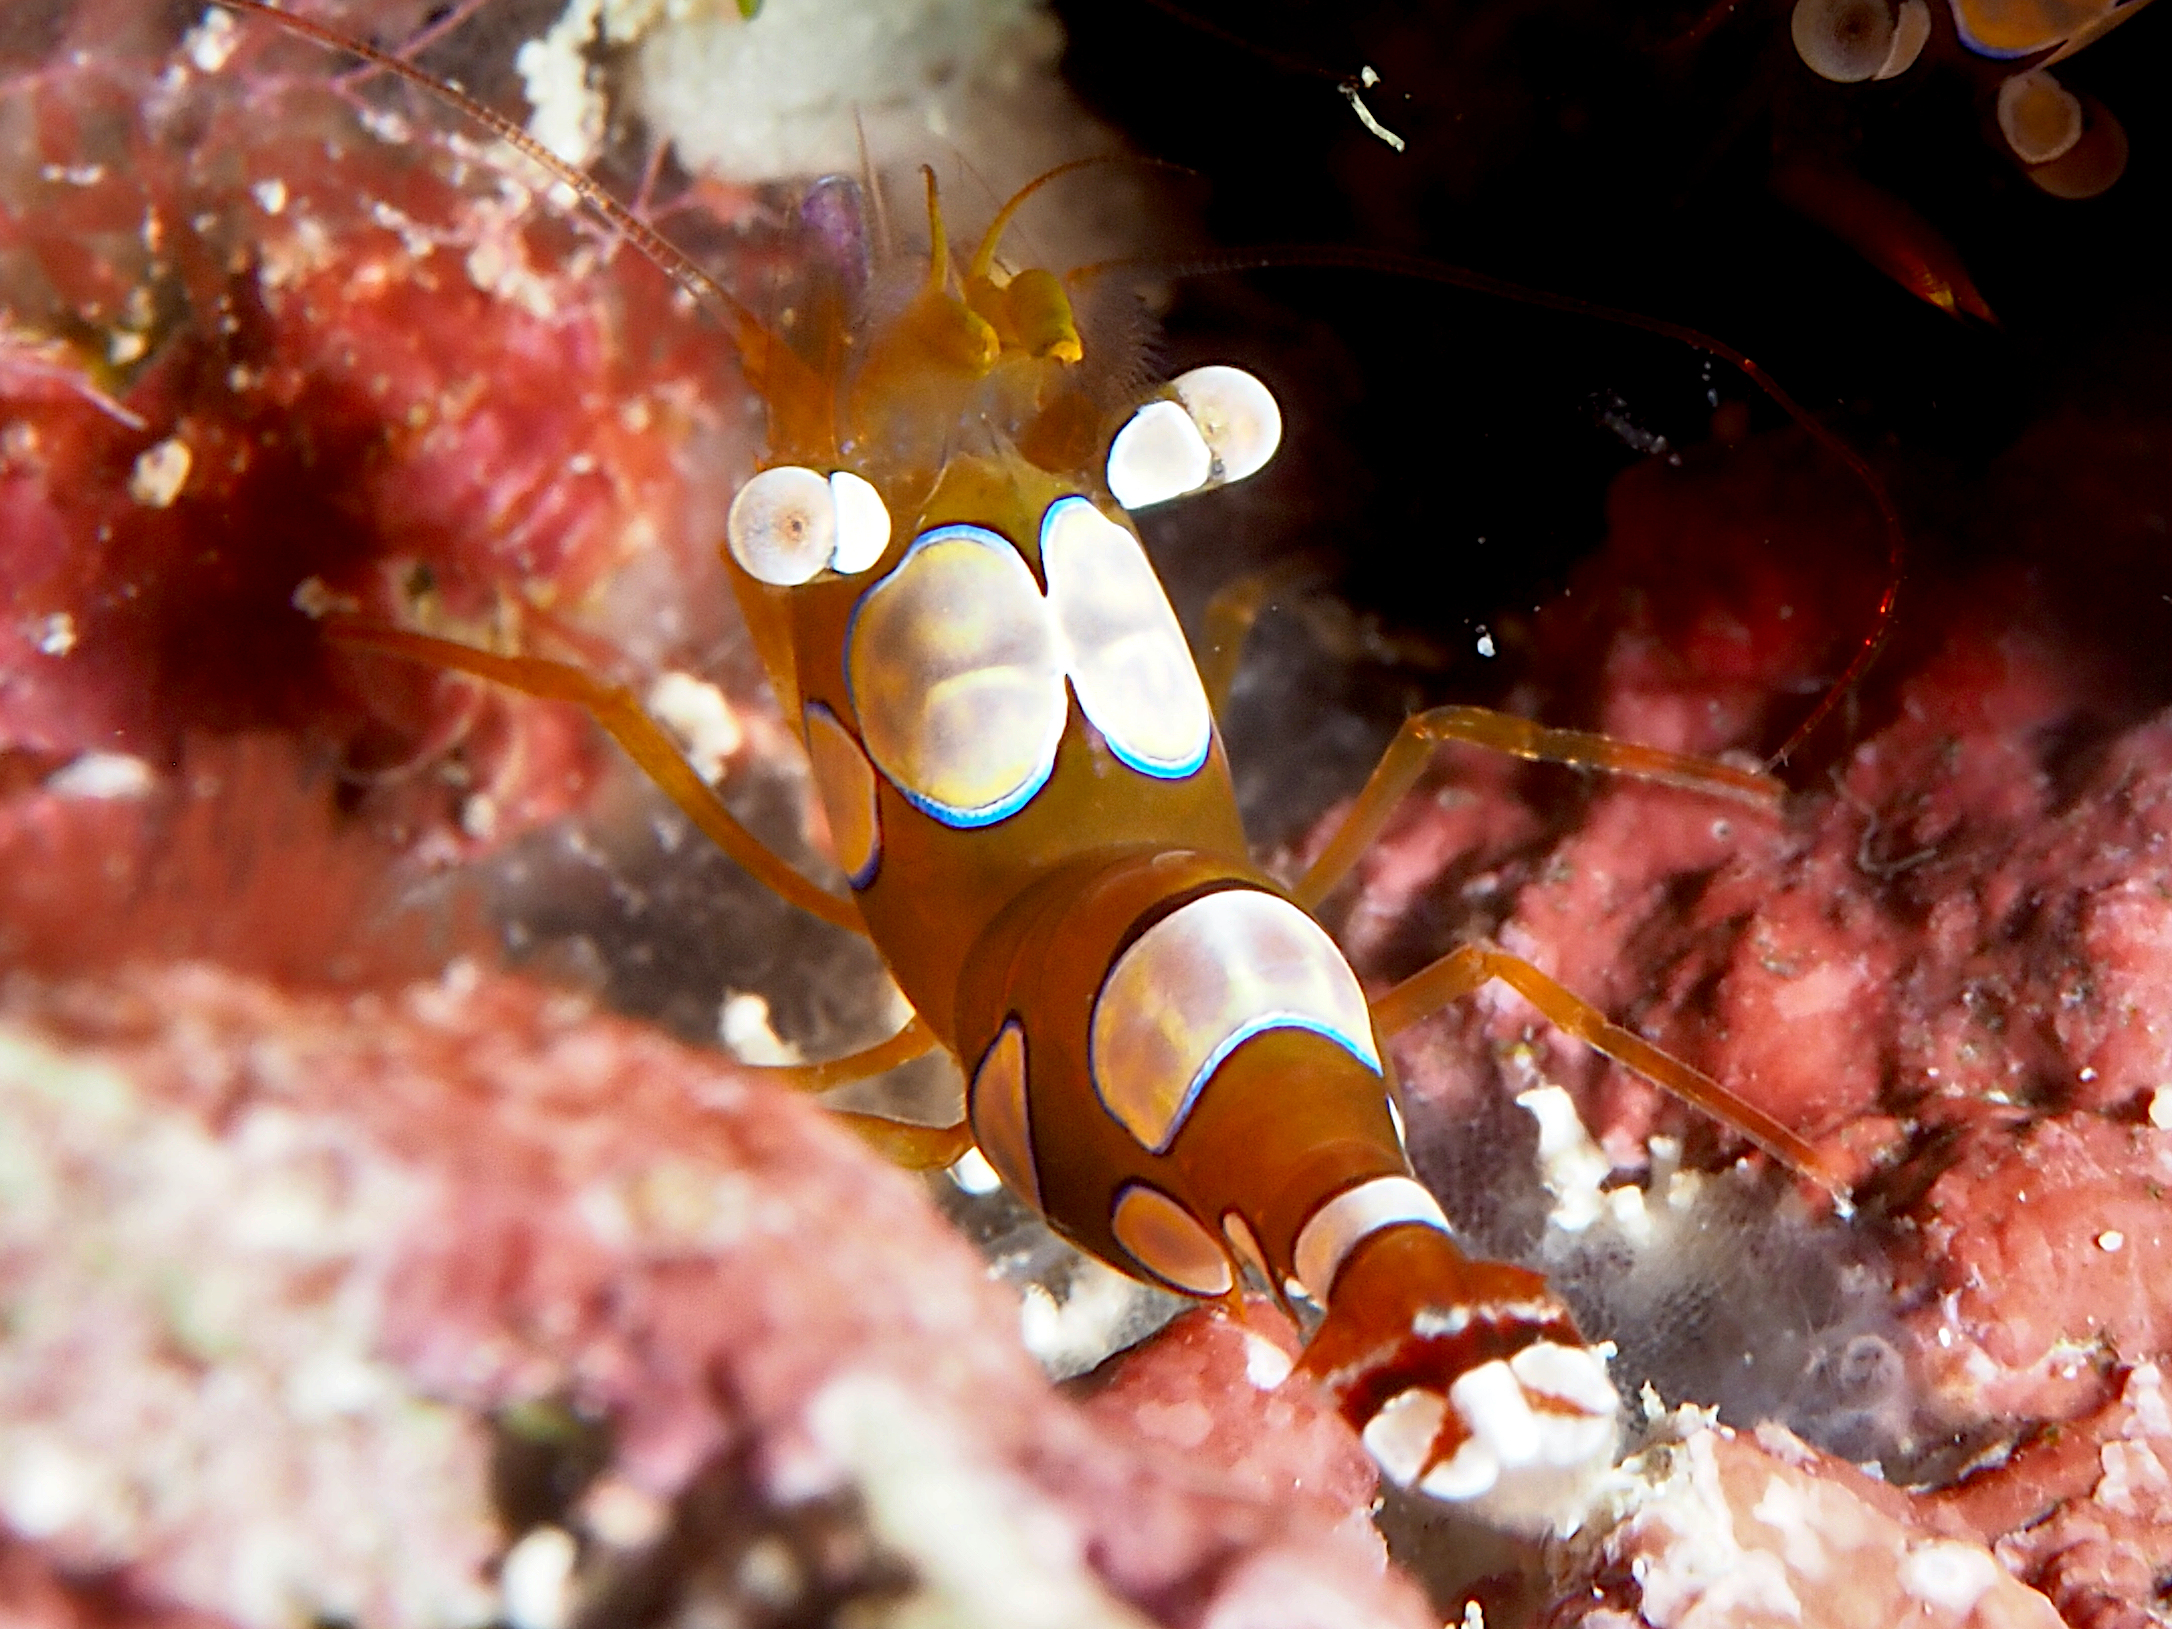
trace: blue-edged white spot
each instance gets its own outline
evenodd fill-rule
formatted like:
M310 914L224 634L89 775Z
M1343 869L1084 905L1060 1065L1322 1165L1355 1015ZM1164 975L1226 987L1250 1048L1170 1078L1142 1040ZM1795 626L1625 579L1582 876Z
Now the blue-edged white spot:
M1022 1201L1038 1209L1041 1201L1030 1119L1025 1038L1021 1023L1013 1017L1004 1026L975 1069L968 1097L968 1111L978 1147L1007 1187Z
M1221 1244L1178 1200L1143 1182L1128 1182L1117 1194L1111 1213L1111 1231L1141 1269L1181 1292L1202 1297L1226 1295L1236 1283L1230 1259Z
M1271 1029L1291 1028L1315 1031L1345 1048L1376 1074L1382 1071L1365 998L1354 974L1326 932L1300 908L1279 896L1253 889L1232 889L1196 898L1153 925L1117 958L1096 1000L1090 1028L1090 1073L1097 1095L1110 1113L1146 1150L1165 1153L1218 1065L1245 1039Z
M813 775L827 817L836 858L856 891L871 884L880 862L881 834L875 775L859 744L828 707L816 701L805 708L805 734Z
M996 533L970 525L950 525L920 535L897 566L864 594L854 611L844 655L847 681L867 751L879 768L917 808L949 826L968 828L992 824L1022 809L1047 781L1068 719L1061 636L1048 605L1018 549Z
M1082 711L1121 762L1156 778L1180 779L1198 771L1210 752L1213 729L1211 710L1182 630L1136 536L1078 496L1052 503L1042 520L1040 543L1049 603L1066 646L1068 674Z

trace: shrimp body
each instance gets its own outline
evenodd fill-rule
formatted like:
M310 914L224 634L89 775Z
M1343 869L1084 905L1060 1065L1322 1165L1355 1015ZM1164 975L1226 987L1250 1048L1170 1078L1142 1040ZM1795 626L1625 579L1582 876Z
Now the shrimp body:
M581 704L726 852L796 905L873 938L918 1016L896 1039L847 1060L775 1071L815 1090L944 1045L968 1076L967 1123L876 1138L910 1163L941 1163L976 1142L1011 1189L1079 1245L1125 1271L1203 1300L1235 1295L1249 1277L1290 1307L1320 1314L1299 1368L1329 1390L1391 1478L1511 1525L1574 1526L1616 1444L1619 1400L1596 1350L1537 1273L1465 1257L1403 1146L1383 1037L1492 979L1508 983L1558 1026L1730 1124L1805 1177L1845 1191L1804 1139L1494 945L1464 944L1373 1003L1310 909L1354 863L1442 739L1642 778L1771 810L1782 790L1768 775L1475 708L1441 707L1408 719L1340 829L1289 889L1250 863L1210 693L1126 511L1249 476L1273 454L1280 414L1260 382L1230 367L1195 369L1149 397L1081 335L1065 284L1044 270L997 267L1004 226L1055 169L1009 200L963 267L954 266L931 174L926 266L873 274L853 182L819 182L804 207L813 264L788 326L767 326L586 177L560 164L509 121L397 59L256 0L224 0L430 88L557 176L684 286L722 310L769 425L767 456L734 498L721 557L780 706L802 735L851 900L818 889L739 826L628 692L544 657L485 652L409 630L335 621L330 638Z
M1606 1460L1615 1442L1616 1399L1603 1367L1536 1274L1466 1260L1432 1196L1414 1179L1393 1108L1385 1055L1357 977L1323 928L1250 859L1206 686L1113 485L1162 456L1123 437L1213 439L1223 430L1213 406L1101 396L1066 314L1042 343L984 319L993 237L953 289L933 201L935 249L925 286L890 325L794 345L806 368L772 368L771 407L798 439L741 491L724 557L781 699L797 715L838 854L871 935L921 1019L965 1067L972 1136L1010 1188L1072 1241L1128 1273L1199 1298L1232 1295L1247 1277L1326 1309L1305 1366L1334 1389L1391 1472L1454 1498L1487 1493L1505 1466L1560 1474ZM1472 1376L1491 1402L1460 1406ZM1204 482L1230 467L1210 446Z

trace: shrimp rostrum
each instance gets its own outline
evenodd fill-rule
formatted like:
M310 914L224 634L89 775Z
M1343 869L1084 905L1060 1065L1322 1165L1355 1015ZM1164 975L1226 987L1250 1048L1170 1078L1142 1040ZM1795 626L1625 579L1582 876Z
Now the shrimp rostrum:
M976 1143L1011 1190L1078 1245L1132 1275L1207 1300L1256 1284L1317 1320L1299 1370L1330 1391L1392 1479L1518 1525L1573 1524L1591 1474L1612 1461L1619 1403L1604 1361L1539 1274L1467 1256L1405 1153L1383 1041L1443 1002L1500 978L1567 1030L1733 1124L1796 1170L1825 1181L1813 1151L1791 1133L1490 943L1466 944L1374 1003L1310 909L1344 876L1440 739L1454 738L1769 806L1779 789L1767 776L1464 707L1410 719L1319 861L1288 887L1250 860L1210 695L1127 512L1250 475L1275 451L1280 416L1265 386L1236 368L1203 367L1140 400L1123 367L1096 364L1058 276L999 266L997 248L1020 193L961 264L947 244L930 177L931 249L901 289L867 277L851 230L787 334L769 329L707 280L770 417L767 456L733 501L722 558L780 703L802 734L851 899L817 889L742 831L625 693L543 658L489 654L403 630L346 623L335 638L584 703L709 833L799 904L872 937L918 1017L895 1039L857 1058L799 1071L798 1085L829 1085L941 1045L968 1080L967 1121L947 1130L898 1129L885 1145L907 1163L942 1164ZM853 184L830 181L818 200L831 215L859 207ZM665 246L645 242L676 276L698 277Z

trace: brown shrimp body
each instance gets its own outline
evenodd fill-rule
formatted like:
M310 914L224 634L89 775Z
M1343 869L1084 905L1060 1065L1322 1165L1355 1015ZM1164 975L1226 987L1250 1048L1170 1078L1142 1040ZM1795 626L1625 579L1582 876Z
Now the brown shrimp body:
M962 269L954 266L929 177L930 254L904 281L868 276L852 183L819 183L824 243L788 328L767 326L623 208L504 119L402 62L253 0L231 2L433 89L557 176L678 281L722 311L771 428L767 458L734 498L721 557L781 707L803 738L851 901L814 886L738 824L629 693L568 664L345 619L328 630L338 643L437 665L587 708L707 835L779 894L828 921L870 934L918 1016L894 1040L844 1061L772 1071L786 1085L820 1090L944 1045L968 1075L968 1122L952 1128L859 1127L908 1163L944 1164L976 1142L1009 1186L1068 1236L1122 1269L1203 1299L1233 1294L1249 1275L1286 1302L1324 1308L1300 1367L1331 1390L1392 1478L1514 1524L1574 1525L1615 1444L1618 1399L1596 1350L1536 1273L1463 1255L1405 1154L1381 1037L1493 979L1507 983L1563 1029L1726 1121L1803 1175L1841 1192L1809 1143L1495 945L1464 944L1374 1002L1309 909L1349 870L1442 739L1638 777L1771 810L1781 790L1768 775L1474 708L1441 707L1408 719L1337 833L1287 890L1250 863L1208 688L1126 512L1248 476L1273 454L1281 418L1264 385L1233 368L1196 368L1144 400L1119 359L1095 357L1056 276L996 266L1003 227L1053 170L1008 202ZM1745 357L1665 324L1621 316L1725 355L1791 407ZM1209 613L1232 650L1250 613ZM1876 653L1893 585L1850 677ZM1832 444L1882 500L1868 466Z
M975 1137L1011 1187L1082 1245L1131 1272L1195 1294L1226 1294L1249 1262L1275 1286L1294 1279L1297 1232L1324 1198L1360 1180L1408 1174L1362 992L1329 937L1249 861L1226 759L1199 674L1129 522L1096 467L1118 419L1090 397L1092 373L1000 343L994 354L928 339L929 330L970 336L974 315L961 299L939 305L932 282L900 320L920 331L820 349L873 362L825 387L854 425L832 457L852 445L898 526L872 567L777 589L725 553L751 619L774 619L791 666L773 675L779 695L795 698L824 805L870 933L917 1012L969 1071ZM887 425L913 420L946 395L964 406L946 443L984 449L950 454L938 468L882 452L914 445ZM1069 444L1095 461L1048 469L1020 449ZM909 346L916 360L894 400L881 389L881 368ZM1229 962L1268 961L1232 991ZM1050 423L1091 430L1058 438Z
M983 320L995 227L954 294L931 188L932 255L927 282L887 328L798 338L792 393L773 401L793 452L742 488L725 559L784 701L800 721L837 852L870 933L918 1014L967 1071L973 1138L1010 1188L1081 1246L1135 1275L1200 1298L1233 1294L1246 1278L1328 1309L1307 1366L1343 1396L1354 1424L1376 1426L1402 1400L1400 1427L1367 1438L1402 1480L1434 1479L1451 1497L1485 1491L1505 1463L1590 1464L1612 1447L1615 1403L1603 1369L1537 1275L1467 1261L1409 1167L1368 1002L1345 958L1309 913L1249 861L1224 753L1199 671L1113 486L1156 494L1154 470L1194 439L1227 431L1209 379L1160 401L1101 400L1068 316L1037 287L1041 341ZM1458 1380L1483 1368L1509 1388L1510 1441L1480 1443L1448 1403ZM1202 444L1169 495L1248 471L1255 454ZM855 535L858 481L871 485L890 528L879 547ZM1512 1378L1506 1360L1535 1349L1554 1354L1551 1370Z

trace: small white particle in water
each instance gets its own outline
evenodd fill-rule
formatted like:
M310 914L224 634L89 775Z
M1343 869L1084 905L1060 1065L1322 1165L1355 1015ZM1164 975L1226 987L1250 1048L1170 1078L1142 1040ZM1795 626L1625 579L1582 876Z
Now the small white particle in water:
M269 215L277 216L283 212L288 202L288 190L283 180L275 177L256 182L250 189L259 206Z
M749 991L727 995L719 1010L718 1035L726 1050L739 1062L759 1066L797 1064L802 1061L798 1050L779 1039L772 1026L769 1004L761 995Z
M26 1442L19 1436L11 1444L9 1463L0 1470L0 1512L17 1532L31 1539L49 1537L78 1521L97 1497L97 1479L91 1468L62 1446L33 1437Z
M66 612L56 612L45 617L36 626L33 643L40 654L53 657L65 656L75 648L78 636L73 616Z
M495 835L498 827L499 809L495 799L483 792L467 797L460 805L459 820L463 833L471 839L480 842L487 841Z
M129 494L136 503L154 509L164 509L173 503L185 485L192 465L192 455L188 445L178 438L169 438L142 452L135 461L128 483Z
M671 1516L667 1506L653 1495L613 1476L601 1477L581 1498L578 1512L585 1527L600 1542L616 1549L631 1550L647 1546L661 1536Z
M1475 647L1479 656L1490 659L1496 655L1496 645L1490 632L1482 627L1479 631Z
M530 1531L507 1554L500 1570L500 1585L506 1620L516 1629L562 1629L571 1619L574 1602L573 1579L577 1553L574 1539L561 1528L542 1525Z
M352 613L360 610L360 602L352 597L334 592L319 576L311 575L297 585L290 597L290 606L315 621L337 610Z
M107 360L111 366L122 367L139 360L148 351L148 339L144 334L131 330L119 330L110 335L107 344Z
M2098 1071L2093 1067L2084 1067L2078 1073L2078 1078L2081 1083L2085 1084L2094 1082L2098 1077Z
M1251 1331L1244 1331L1247 1381L1260 1391L1270 1391L1279 1387L1292 1371L1293 1361L1282 1349L1264 1337Z
M601 144L607 109L586 54L596 37L601 0L570 0L564 13L542 37L524 43L516 54L515 65L533 112L527 132L563 161L576 167L586 165Z
M2172 1086L2162 1085L2153 1090L2148 1114L2151 1124L2160 1129L2172 1129Z
M949 1169L949 1175L955 1186L968 1195L979 1196L995 1192L1001 1185L1000 1177L978 1148L974 1147L967 1150Z
M744 729L721 689L686 672L674 671L659 676L651 686L646 697L647 710L673 734L695 771L706 782L713 784L722 777L727 761L740 750L745 740Z
M1989 1553L1970 1544L1949 1541L1929 1543L1913 1549L1902 1559L1898 1572L1900 1584L1909 1596L1943 1608L1959 1617L1969 1614L1984 1594L1994 1586L1999 1568Z
M44 789L63 798L90 800L126 800L147 797L156 783L152 768L141 759L126 754L93 752L84 754L46 778Z
M2122 1249L2125 1241L2123 1233L2115 1229L2109 1229L2099 1233L2095 1241L2098 1247L2107 1253L2115 1253Z
M1475 1599L1470 1599L1465 1602L1460 1629L1486 1629L1486 1616L1481 1602Z
M736 1582L743 1593L775 1612L781 1613L799 1601L805 1590L806 1580L803 1566L783 1539L772 1535L755 1541L744 1551L737 1569Z
M197 70L208 74L217 72L224 66L238 44L238 26L231 13L211 6L183 41L183 49Z

